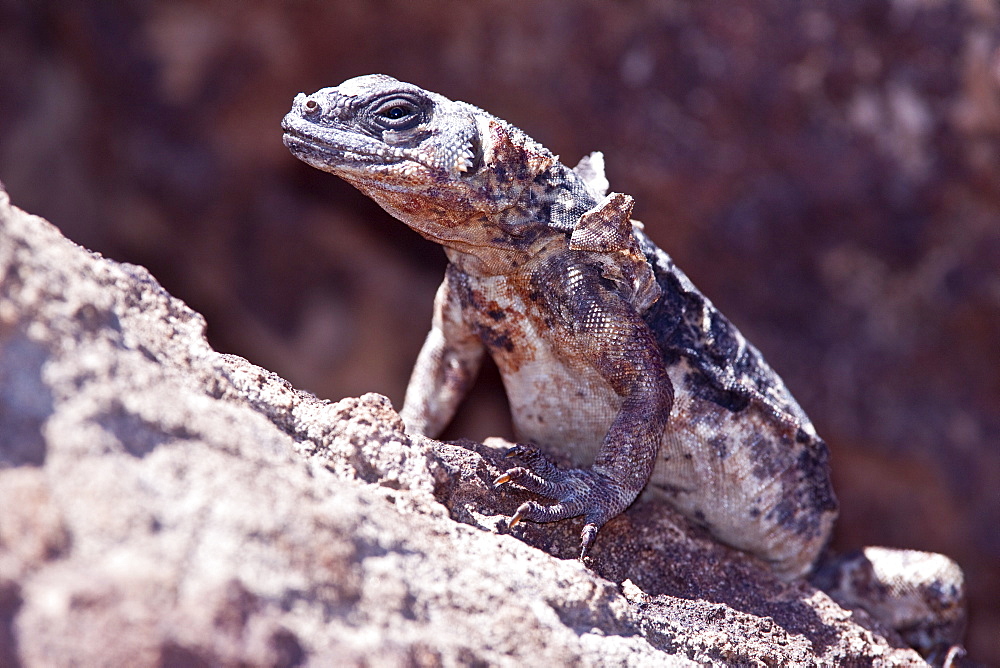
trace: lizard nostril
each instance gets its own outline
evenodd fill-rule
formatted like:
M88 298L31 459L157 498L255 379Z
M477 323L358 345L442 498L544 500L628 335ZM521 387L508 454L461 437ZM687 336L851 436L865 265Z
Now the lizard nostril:
M310 98L305 101L303 106L306 112L307 113L312 115L318 113L320 109L319 105L314 99Z

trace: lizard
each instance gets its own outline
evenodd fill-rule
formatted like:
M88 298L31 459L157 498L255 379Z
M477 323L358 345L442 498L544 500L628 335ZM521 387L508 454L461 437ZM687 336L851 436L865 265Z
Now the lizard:
M365 75L308 95L299 92L282 123L285 147L306 164L341 177L422 236L441 245L450 263L435 297L431 329L415 363L400 414L408 432L434 438L445 428L474 380L484 355L489 354L499 369L509 401L518 444L509 453L518 463L496 479L495 485L516 484L554 503L526 502L519 506L508 525L584 516L579 558L584 559L602 525L622 512L641 495L664 500L719 541L762 559L779 579L791 580L813 574L828 542L839 509L830 479L829 449L782 380L757 350L632 219L633 197L609 191L601 153L592 153L572 168L518 128L474 106L383 75ZM944 556L923 574L925 588L946 591L929 645L954 642L964 622L961 570ZM562 469L550 460L552 453L567 457L576 466ZM831 589L852 583L826 571Z

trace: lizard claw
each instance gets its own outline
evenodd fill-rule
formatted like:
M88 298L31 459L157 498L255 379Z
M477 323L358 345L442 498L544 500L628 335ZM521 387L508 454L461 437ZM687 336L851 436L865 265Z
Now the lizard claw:
M588 522L584 527L581 533L581 549L579 557L579 561L583 561L594 542L598 532L599 526L592 522Z
M508 523L508 529L512 528L520 522L523 516L521 511L524 506L524 503L513 515Z
M508 529L526 519L530 521L542 522L549 521L566 517L571 517L574 515L551 516L554 510L559 504L552 506L545 506L533 501L528 501L521 504L515 512L508 523Z

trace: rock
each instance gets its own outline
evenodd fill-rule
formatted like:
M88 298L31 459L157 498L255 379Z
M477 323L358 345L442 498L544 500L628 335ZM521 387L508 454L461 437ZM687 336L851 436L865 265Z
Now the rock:
M836 663L886 665L920 662L917 655L805 583L777 583L754 559L715 544L664 507L642 503L605 527L594 549L590 569L574 559L580 522L524 526L505 536L504 520L527 495L516 490L492 491L490 481L504 466L501 447L471 442L445 443L407 436L388 399L372 394L333 403L319 399L241 358L216 352L205 342L205 319L165 291L143 267L115 262L76 246L45 221L14 208L0 190L0 665L348 665L531 664L639 665Z

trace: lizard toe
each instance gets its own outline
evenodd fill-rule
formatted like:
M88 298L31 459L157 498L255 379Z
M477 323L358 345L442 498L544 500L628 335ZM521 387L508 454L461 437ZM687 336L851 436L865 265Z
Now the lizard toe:
M542 523L561 520L583 514L578 502L557 503L550 505L545 505L532 501L524 502L517 510L507 526L513 526L523 520Z
M536 448L525 444L516 444L505 453L505 457L516 459L525 465L524 466L540 476L547 479L555 479L560 476L561 470Z
M552 465L550 470L544 469L540 470L523 467L513 467L494 480L495 487L512 481L527 490L554 500L568 500L578 495L582 490L580 481L575 480L565 472Z
M494 480L494 486L499 486L508 483L514 483L528 490L551 498L551 493L550 484L544 479L540 477L530 470L522 467L515 467L508 470Z

